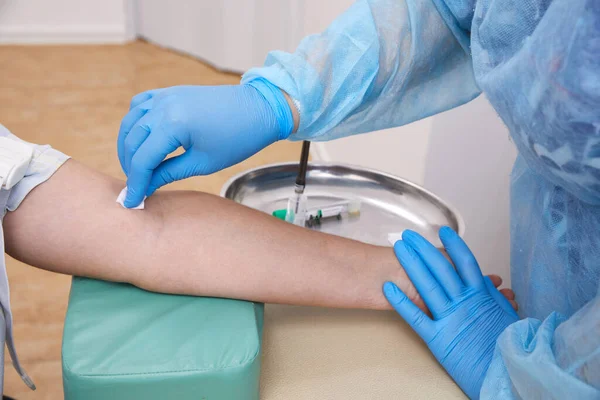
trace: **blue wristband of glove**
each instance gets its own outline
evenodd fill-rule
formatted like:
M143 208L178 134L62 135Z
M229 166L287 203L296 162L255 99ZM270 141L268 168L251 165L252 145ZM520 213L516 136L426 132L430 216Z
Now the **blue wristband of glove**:
M263 78L258 78L246 83L246 84L255 88L263 96L274 112L280 128L279 140L287 139L293 131L294 125L293 114L283 93L279 88Z

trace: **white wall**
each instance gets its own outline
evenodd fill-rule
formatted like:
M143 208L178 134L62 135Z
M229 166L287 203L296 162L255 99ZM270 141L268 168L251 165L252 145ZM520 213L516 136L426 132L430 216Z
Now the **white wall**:
M286 28L291 22L290 8L287 2L277 2L265 0L240 1L234 0L208 1L172 0L168 2L161 0L147 0L138 2L137 11L137 22L138 34L151 42L196 56L222 69L242 71L262 62L269 48L280 48L286 46Z
M262 65L269 50L275 49L293 51L303 37L310 33L319 32L355 0L242 0L172 0L168 2L161 0L144 0L137 3L137 23L139 35L153 43L187 53L200 58L224 70L242 72L254 66Z
M353 136L331 142L313 142L311 146L313 158L325 161L334 161L364 166L395 174L423 186L425 179L426 160L433 120L428 118L406 126Z
M133 0L100 0L92 1L70 0L0 0L0 43L18 43L41 44L66 43L123 43L134 38L134 32L132 20L129 16L134 14L125 12L133 7Z

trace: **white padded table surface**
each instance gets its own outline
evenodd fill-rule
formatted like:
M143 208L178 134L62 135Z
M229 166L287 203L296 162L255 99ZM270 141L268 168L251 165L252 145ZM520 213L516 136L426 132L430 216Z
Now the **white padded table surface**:
M354 400L440 399L449 400L466 398L412 330L393 312L329 309L274 305L266 305L265 315L261 385L261 400L306 400L311 399Z

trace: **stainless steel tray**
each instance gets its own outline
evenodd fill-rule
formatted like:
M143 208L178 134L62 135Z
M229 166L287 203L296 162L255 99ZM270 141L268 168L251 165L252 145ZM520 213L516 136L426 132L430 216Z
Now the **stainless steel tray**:
M390 246L387 234L401 232L406 229L416 230L439 247L438 231L441 226L446 225L452 227L462 235L464 230L463 220L453 208L435 195L415 184L392 175L365 168L347 165L319 163L309 163L307 174L305 194L308 198L308 207L316 207L347 199L357 199L361 201L361 212L359 217L325 221L320 226L309 228L381 246ZM230 179L222 188L221 196L270 214L275 210L286 208L288 198L293 195L295 179L298 171L298 164L293 162L268 165L244 172Z

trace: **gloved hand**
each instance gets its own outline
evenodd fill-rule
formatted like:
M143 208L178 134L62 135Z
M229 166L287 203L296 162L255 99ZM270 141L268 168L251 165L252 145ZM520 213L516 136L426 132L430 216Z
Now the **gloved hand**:
M397 286L390 282L384 283L384 294L393 307L426 343L436 358L465 393L472 399L478 399L481 386L490 363L498 336L511 324L518 321L518 316L506 298L497 290L489 279L483 277L475 258L465 243L452 229L445 227L440 230L440 238L455 266L456 270L434 246L415 232L407 231L403 234L403 240L396 242L394 247L396 255L432 314L432 319L418 308Z
M120 163L127 177L128 194L124 203L127 208L134 207L160 187L172 182L193 176L210 174L238 163L278 140L287 138L293 130L293 117L282 91L263 79L257 79L243 85L227 86L181 86L152 90L137 95L132 99L129 113L122 120L118 141L118 152ZM165 160L167 156L181 146L186 151L181 155Z

